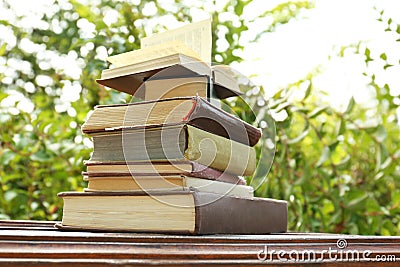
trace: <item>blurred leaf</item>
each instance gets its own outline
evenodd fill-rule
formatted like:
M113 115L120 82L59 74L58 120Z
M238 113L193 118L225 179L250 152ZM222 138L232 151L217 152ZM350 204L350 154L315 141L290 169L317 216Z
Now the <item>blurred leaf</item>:
M51 161L52 157L47 153L46 153L43 151L39 151L35 153L30 156L30 159L34 161L44 162L48 162Z
M345 120L341 118L338 123L337 130L338 128L336 135L339 136L344 134L346 130L346 122Z
M16 198L19 195L14 191L7 191L6 193L5 191L4 198L5 200L9 202Z
M351 195L349 196L351 200L350 201L346 203L346 208L351 210L353 209L357 209L360 205L364 205L365 204L364 201L369 197L368 193L361 191L357 190L353 190L352 192L351 190Z
M336 168L339 170L345 170L349 169L349 168L351 165L351 157L349 155L345 155L347 156L337 164L336 163Z
M308 117L311 119L316 117L328 109L328 107L326 106L321 106L323 107L319 107L315 109L310 113Z
M296 137L292 139L290 139L286 142L289 144L294 144L299 142L305 138L308 134L309 133L309 129L305 129L303 132Z
M332 153L334 151L340 142L341 141L336 141L334 142L328 146L329 149Z
M384 70L386 70L386 69L394 66L395 65L389 64L385 64L384 66Z
M325 146L322 151L322 153L317 163L316 162L316 167L320 167L323 163L329 159L330 155L330 151L329 147L327 147Z
M346 109L345 114L347 114L351 113L355 105L355 101L353 97L351 97L348 104Z
M0 57L5 55L6 51L7 43L5 43L1 46L0 47Z
M247 3L241 0L237 0L236 4L234 8L235 12L235 14L239 16L242 15L244 7L245 7L246 4Z
M14 152L10 150L6 149L5 151L4 149L0 155L0 162L5 165L11 164L10 163L10 161L15 158L15 152Z
M368 62L373 60L370 56L371 52L370 49L366 48L364 53L366 57L366 60L364 61Z
M387 133L385 127L384 127L381 125L380 125L376 128L376 132L375 130L372 135L374 136L379 143L383 142L387 137Z
M305 92L304 100L308 98L310 95L312 91L312 82L310 81L307 88Z

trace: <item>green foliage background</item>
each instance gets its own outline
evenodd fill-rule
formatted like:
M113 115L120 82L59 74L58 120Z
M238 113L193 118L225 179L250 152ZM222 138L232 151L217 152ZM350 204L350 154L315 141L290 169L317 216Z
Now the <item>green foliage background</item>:
M92 150L88 137L82 135L80 128L87 114L96 104L119 103L130 100L128 96L98 86L95 81L107 64L97 56L103 51L114 54L139 48L139 40L146 35L166 29L166 25L157 25L157 18L168 16L180 21L190 22L192 9L204 9L197 1L189 7L177 0L173 6L154 1L157 15L146 15L143 11L150 2L144 1L117 1L101 0L85 3L75 0L54 1L51 10L45 10L40 16L44 26L21 26L25 16L16 14L13 21L0 19L0 32L12 32L18 42L14 44L7 41L0 42L0 66L9 71L0 72L0 120L1 124L0 177L0 219L20 219L61 220L61 202L56 196L59 191L82 190L85 185L82 180L83 160L88 159ZM302 79L285 88L281 88L272 98L266 99L263 95L263 88L257 94L247 93L245 99L249 106L239 100L231 104L234 110L244 119L251 122L255 119L248 111L251 106L259 114L264 114L269 108L272 113L288 114L285 119L276 123L276 153L274 162L265 182L257 189L256 194L260 196L289 200L289 230L361 234L400 235L400 166L400 130L396 110L399 106L398 98L389 94L390 86L378 87L374 74L365 74L375 92L377 105L373 108L364 108L351 99L345 111L337 111L322 101L322 92L313 87L313 80L319 71L315 70ZM221 19L220 12L211 13L213 20L213 62L231 63L244 60L235 51L243 49L239 41L240 35L248 29L242 15L250 0L229 1L222 11L231 13L240 23ZM259 31L253 42L264 33L278 30L281 25L289 23L307 9L313 8L313 1L287 1L266 11L260 17L271 19L271 23ZM72 77L61 68L54 68L48 55L64 60L72 53L82 70L77 77ZM357 53L365 56L365 63L376 60L388 61L385 53L380 54L379 58L374 58L372 51L361 42L349 46ZM377 19L387 26L387 30L399 35L400 27L377 10ZM118 12L118 20L108 25L102 19L110 9ZM79 98L73 99L64 99L63 90L77 89ZM216 43L219 38L224 38L230 45L226 51L219 51ZM36 51L27 51L21 44L28 41L39 47ZM20 105L26 105L23 99L28 99L33 105L32 112L24 112ZM88 35L80 28L82 23L90 24L94 32ZM347 47L341 47L335 56L342 57ZM302 97L293 97L294 92L298 92L303 88ZM2 6L11 8L7 0ZM393 66L386 62L384 70Z

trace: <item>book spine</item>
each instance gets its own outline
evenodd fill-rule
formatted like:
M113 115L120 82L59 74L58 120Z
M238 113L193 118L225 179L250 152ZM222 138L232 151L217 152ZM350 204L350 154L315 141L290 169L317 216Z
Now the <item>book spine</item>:
M215 234L219 233L230 234L263 234L287 232L287 202L278 200L255 198L243 198L196 192L193 192L196 207L195 218L196 222L195 229L195 234Z

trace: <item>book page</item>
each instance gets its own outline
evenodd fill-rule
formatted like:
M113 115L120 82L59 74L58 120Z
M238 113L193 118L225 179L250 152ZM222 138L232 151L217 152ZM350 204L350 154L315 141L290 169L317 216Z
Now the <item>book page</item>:
M106 60L111 63L116 67L120 67L129 65L138 64L147 61L155 60L176 54L181 53L194 58L201 59L199 55L194 51L186 45L180 41L173 41L169 42L166 42L143 48L108 57Z
M211 63L212 38L211 23L211 19L205 20L189 24L182 27L157 34L147 37L141 39L141 48L149 47L155 45L159 45L163 43L174 41L180 41L196 52L200 57L203 61L209 64Z

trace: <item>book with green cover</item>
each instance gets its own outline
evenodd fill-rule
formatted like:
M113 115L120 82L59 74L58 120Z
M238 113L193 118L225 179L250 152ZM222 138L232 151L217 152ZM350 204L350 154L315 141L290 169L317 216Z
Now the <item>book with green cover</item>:
M179 125L160 126L156 126L148 128L133 128L100 132L92 134L94 146L94 151L89 161L154 161L167 160L180 161L194 161L217 170L224 171L237 175L242 175L247 176L252 175L256 167L256 154L254 148L243 144L199 129L190 125L178 124Z

